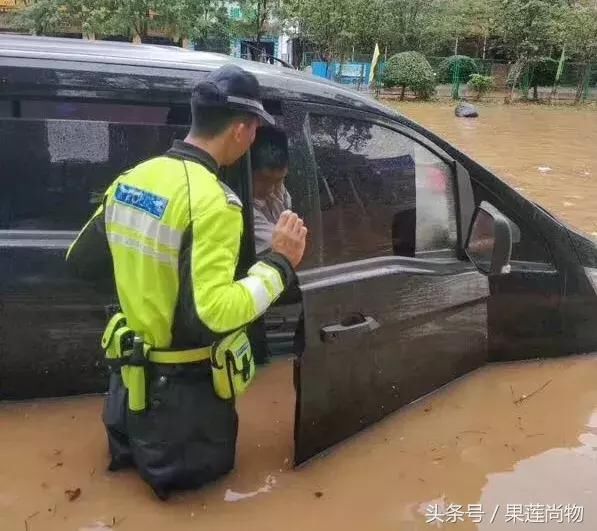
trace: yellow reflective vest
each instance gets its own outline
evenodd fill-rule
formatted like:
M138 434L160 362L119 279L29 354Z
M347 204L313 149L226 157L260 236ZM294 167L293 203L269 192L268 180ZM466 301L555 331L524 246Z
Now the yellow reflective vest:
M67 262L80 277L92 280L113 273L119 303L130 328L143 337L146 343L156 348L192 348L206 346L225 334L242 327L259 317L296 278L292 266L284 257L276 253L270 253L250 268L246 278L235 280L243 227L242 204L234 192L217 178L217 164L207 153L187 143L178 140L164 156L148 160L119 176L107 190L102 204L82 230L67 253Z

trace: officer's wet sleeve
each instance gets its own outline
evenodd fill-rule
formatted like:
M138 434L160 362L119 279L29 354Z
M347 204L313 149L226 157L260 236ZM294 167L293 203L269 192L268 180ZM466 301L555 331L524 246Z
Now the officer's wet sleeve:
M111 280L113 276L113 269L112 260L107 238L104 215L105 213L104 204L102 203L71 245L67 252L66 259L69 270L76 276L85 280L96 281L104 281Z
M285 257L275 253L271 253L251 267L246 278L234 282L234 275L238 260L242 227L241 209L237 205L227 204L215 206L202 214L193 222L192 233L192 270L194 302L199 319L215 333L223 333L240 328L258 318L282 293L289 286L296 282L294 270Z

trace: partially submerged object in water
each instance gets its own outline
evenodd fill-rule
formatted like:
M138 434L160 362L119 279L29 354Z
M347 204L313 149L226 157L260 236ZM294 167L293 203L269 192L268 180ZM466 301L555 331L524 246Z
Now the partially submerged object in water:
M473 105L468 103L460 102L455 109L455 115L458 117L470 118L474 118L478 117L478 109Z

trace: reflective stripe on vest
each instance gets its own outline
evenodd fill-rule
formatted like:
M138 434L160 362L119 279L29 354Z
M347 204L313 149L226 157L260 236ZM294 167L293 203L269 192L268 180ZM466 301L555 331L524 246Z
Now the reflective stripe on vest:
M146 212L139 211L129 206L117 203L113 203L106 208L105 218L107 224L115 224L123 226L135 231L148 238L154 239L158 243L173 249L178 250L181 244L183 231L169 227L160 220L153 217Z
M112 232L108 232L107 237L110 244L122 245L124 247L139 252L145 256L156 260L162 263L171 265L172 266L176 266L178 262L177 257L161 252L148 246L137 240Z
M255 277L247 277L239 281L239 283L249 290L254 301L255 305L255 310L257 314L261 314L267 310L272 300L266 288L262 279Z

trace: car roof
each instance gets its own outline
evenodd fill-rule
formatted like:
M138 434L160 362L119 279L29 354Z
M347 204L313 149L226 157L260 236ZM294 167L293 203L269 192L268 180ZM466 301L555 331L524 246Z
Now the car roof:
M195 51L173 46L62 38L0 34L0 56L26 59L45 59L65 62L94 63L98 65L125 65L164 69L186 70L192 72L214 70L225 64L236 64L255 74L262 86L283 93L287 98L307 101L324 102L356 108L392 117L398 116L395 111L378 103L375 99L339 84L293 69L235 58L224 54Z

